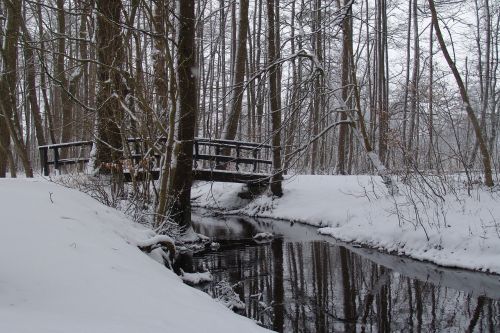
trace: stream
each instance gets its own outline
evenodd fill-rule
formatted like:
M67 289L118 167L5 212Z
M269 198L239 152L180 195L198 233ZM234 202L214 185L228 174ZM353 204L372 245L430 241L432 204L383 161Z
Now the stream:
M181 257L179 261L183 270L187 272L210 270L214 280L196 287L216 298L223 298L229 286L233 288L235 297L233 310L258 322L261 326L280 332L500 332L500 276L441 267L431 264L338 242L330 237L319 235L313 227L277 220L227 216L211 216L209 212L198 209L193 219L195 230L212 238L219 243L220 247ZM251 237L262 232L272 233L274 238L257 242Z

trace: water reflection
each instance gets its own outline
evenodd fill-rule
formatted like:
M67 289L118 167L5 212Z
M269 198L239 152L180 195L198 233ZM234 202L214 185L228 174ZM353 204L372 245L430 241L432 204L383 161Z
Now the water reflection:
M198 270L204 265L213 273L215 281L200 288L214 296L216 283L223 280L235 285L235 291L246 306L243 314L260 322L262 326L281 332L443 332L500 332L500 277L440 268L432 265L361 249L351 249L328 242L312 228L282 222L236 218L218 219L199 216L196 226L197 230L221 240L222 245L219 250L195 255L190 264L184 264L184 270ZM271 231L279 236L271 242L261 245L251 240L251 236L261 231Z

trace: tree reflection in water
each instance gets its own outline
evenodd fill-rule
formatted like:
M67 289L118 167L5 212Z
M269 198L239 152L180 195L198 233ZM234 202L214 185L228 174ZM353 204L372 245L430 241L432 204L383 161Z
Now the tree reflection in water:
M443 273L435 266L379 254L375 255L377 263L344 247L319 239L299 240L284 235L268 243L258 244L251 239L252 234L277 226L272 224L246 219L230 219L219 225L197 226L199 231L220 238L222 246L219 250L195 255L191 263L185 263L184 270L198 270L204 265L213 273L215 282L199 287L214 296L216 282L223 280L235 285L235 291L246 304L245 315L258 321L263 326L281 332L431 332L454 331L500 332L500 278L476 273L449 270ZM379 263L384 260L395 264L384 266ZM461 290L459 286L470 283ZM407 276L401 272L408 272Z

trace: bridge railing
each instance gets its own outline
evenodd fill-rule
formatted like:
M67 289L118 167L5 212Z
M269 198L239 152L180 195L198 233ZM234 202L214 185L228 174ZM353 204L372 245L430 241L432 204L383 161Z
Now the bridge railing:
M230 140L203 138L195 138L194 143L193 159L195 163L195 168L199 167L199 162L205 162L202 168L207 167L211 169L225 169L230 163L234 163L237 172L241 172L241 165L250 165L252 173L270 173L269 166L273 164L269 158L271 149L270 145L249 142ZM90 150L94 141L76 141L74 142L62 143L39 146L39 150L42 169L43 174L47 177L50 173L50 165L56 170L60 170L61 166L72 165L78 164L83 165L90 161ZM145 156L145 147L137 147L137 143L144 143L144 139L140 138L128 138L126 142L136 144L130 157L135 163L139 163ZM156 152L149 152L148 157L155 157L157 161L156 167L159 167L160 154ZM74 148L79 147L84 149L87 147L88 153L83 153L75 154ZM166 142L166 138L161 137L153 141L164 143ZM72 151L65 151L65 158L61 158L61 150L74 150ZM72 153L80 156L70 157ZM86 156L80 155L89 154Z
M61 166L65 165L82 164L88 163L90 159L88 156L84 157L70 157L60 158L62 149L77 147L92 147L93 143L92 141L76 141L78 142L73 142L54 144L39 146L40 159L41 163L42 171L43 175L48 176L50 173L50 165L54 165L54 169L59 170ZM49 151L52 151L52 159L50 159Z
M195 162L195 167L198 165L197 161L209 161L211 169L226 169L229 163L234 163L236 171L241 171L241 165L249 165L252 167L251 172L255 173L260 172L270 172L270 170L266 170L266 166L272 165L272 161L268 158L270 155L271 146L262 144L241 141L217 139L196 138L194 144L194 149L193 158ZM265 168L260 168L262 164Z

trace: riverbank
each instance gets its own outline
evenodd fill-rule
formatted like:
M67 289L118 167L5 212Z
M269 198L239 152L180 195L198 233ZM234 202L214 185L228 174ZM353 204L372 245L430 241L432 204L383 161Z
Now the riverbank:
M280 198L273 198L264 194L252 200L240 199L237 194L244 188L241 184L215 183L199 183L194 186L192 196L194 205L222 211L228 213L288 220L317 226L319 232L346 242L350 242L398 254L448 267L455 267L500 274L500 193L486 190L479 187L472 190L469 194L459 181L448 184L432 179L410 186L399 184L399 194L395 196L390 195L379 177L363 176L295 176L284 180L284 195Z
M266 331L247 318L235 314L202 292L183 284L178 276L140 251L136 245L152 236L151 231L134 223L121 213L99 203L83 193L40 179L0 179L0 261L1 265L0 286L0 332L30 333L35 332L120 332L124 333L147 332L256 332Z

